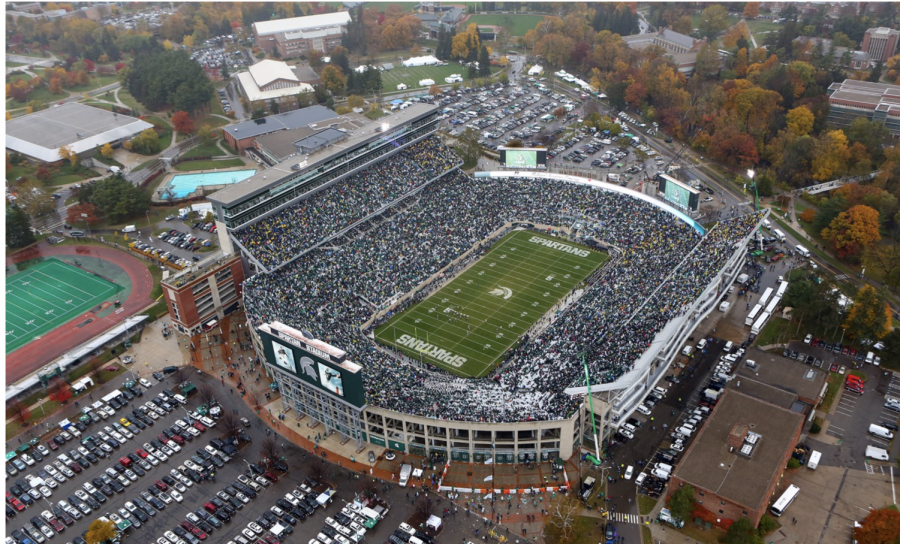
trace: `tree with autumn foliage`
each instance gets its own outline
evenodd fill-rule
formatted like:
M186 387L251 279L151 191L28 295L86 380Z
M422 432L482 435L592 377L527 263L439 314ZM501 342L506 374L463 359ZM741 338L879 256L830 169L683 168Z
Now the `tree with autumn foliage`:
M174 127L177 132L185 134L192 134L194 131L194 126L193 121L189 113L185 111L179 111L172 115L172 122Z
M884 337L892 330L892 312L888 300L888 295L885 288L876 289L869 284L865 284L858 291L848 312L843 326L851 337L858 340L876 341Z
M99 220L97 213L98 211L95 205L87 202L85 203L77 204L73 205L68 208L67 221L70 223L86 221L89 225L97 223Z
M900 537L900 514L897 510L886 508L870 511L863 521L860 527L856 527L853 531L853 538L860 544L895 544Z
M742 16L748 18L754 18L759 16L760 2L747 2L745 5Z
M346 79L340 67L329 64L323 68L320 77L327 90L334 94L342 94L346 85Z
M822 230L821 235L829 244L831 248L842 258L857 260L864 248L881 239L879 228L880 224L878 211L866 205L856 205L841 213L831 222L829 226Z

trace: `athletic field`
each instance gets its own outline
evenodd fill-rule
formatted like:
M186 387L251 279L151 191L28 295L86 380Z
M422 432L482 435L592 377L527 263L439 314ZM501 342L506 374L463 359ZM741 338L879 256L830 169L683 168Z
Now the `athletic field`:
M376 339L413 357L466 377L479 377L491 371L511 347L558 302L592 274L608 258L607 254L591 250L585 247L532 231L516 231L503 238L484 256L445 286L425 300L396 315L375 332Z
M7 278L6 303L6 353L10 352L45 334L114 295L120 290L119 286L80 269L55 259L48 259L21 272Z

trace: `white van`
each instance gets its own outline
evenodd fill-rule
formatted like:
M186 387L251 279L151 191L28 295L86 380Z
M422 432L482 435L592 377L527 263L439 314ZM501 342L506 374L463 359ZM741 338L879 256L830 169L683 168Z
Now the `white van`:
M722 312L726 312L732 303L728 302L729 301L724 301L719 305L718 310Z
M885 461L889 460L889 456L888 452L884 449L873 446L866 446L866 457L868 458Z
M745 283L749 278L748 274L742 273L736 278L735 282L741 284Z
M179 403L183 405L187 403L186 398L179 394L174 394L174 399Z
M810 258L810 254L809 250L804 247L800 245L797 245L795 249L798 254L806 258Z
M658 393L664 397L667 393L667 389L658 386L656 387L652 390Z
M785 234L781 231L778 229L774 229L773 233L776 238L781 242L785 242Z
M123 233L128 233L135 232L136 230L136 226L134 225L129 225L125 227L122 230Z
M670 477L670 473L667 472L658 468L654 468L651 474L656 477L664 481L667 481Z
M811 470L816 470L816 469L821 458L821 452L813 450L807 463L807 468Z
M868 352L865 361L866 363L871 364L874 362L874 357L875 357L873 352Z
M727 353L730 353L734 346L733 342L731 341L727 341L724 347L724 351Z
M870 424L869 429L869 433L882 438L888 439L892 439L894 435L890 430L884 427L874 424Z
M656 468L670 474L674 469L671 465L664 463L656 463Z
M696 347L697 350L704 350L707 345L708 341L704 338L699 341Z
M689 356L693 353L694 347L689 345L688 345L683 348L683 349L681 353L682 355Z
M687 437L690 437L693 433L693 429L683 426L676 429L676 432L681 434Z

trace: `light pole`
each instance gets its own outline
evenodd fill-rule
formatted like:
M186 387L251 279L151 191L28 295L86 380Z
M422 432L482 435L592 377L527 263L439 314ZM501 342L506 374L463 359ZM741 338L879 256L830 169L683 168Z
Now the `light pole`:
M749 177L751 182L751 186L754 191L755 199L755 211L759 211L758 190L756 185L754 181L755 171L752 169L748 169L747 174Z
M92 238L92 234L89 225L88 220L87 220L89 216L85 213L82 213L81 216L85 223L86 227L89 232L89 237Z

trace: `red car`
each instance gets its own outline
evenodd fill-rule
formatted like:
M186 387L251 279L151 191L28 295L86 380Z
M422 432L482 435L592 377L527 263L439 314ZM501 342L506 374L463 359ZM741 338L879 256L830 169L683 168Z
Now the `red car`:
M9 504L18 511L24 511L25 507L16 497L9 492L6 492L6 499Z
M858 352L857 351L856 349L850 349L849 356L853 358L855 358L856 357Z
M184 440L180 435L176 434L171 438L180 446L184 445L185 441Z
M207 429L206 428L203 424L198 421L193 423L193 427L202 432L203 432Z
M270 471L268 471L263 474L264 477L268 479L274 483L278 483L278 478L275 474Z
M205 540L207 537L206 533L199 528L193 525L192 523L185 521L180 524L185 530L189 531L201 540Z
M123 457L119 459L120 464L125 468L129 468L133 463L130 459L126 457Z
M77 463L73 462L68 465L70 469L74 471L75 473L79 473L82 471L82 467Z
M160 480L157 480L154 485L160 490L162 491L166 491L168 489L168 485L164 482Z
M48 521L53 528L57 533L61 533L66 528L64 524L54 517L50 517Z
M146 459L147 458L149 454L144 450L142 449L137 449L136 452L142 459Z
M161 443L166 444L169 440L169 439L165 434L161 433L157 436L157 438Z
M217 511L217 507L213 504L210 502L204 503L204 507L209 513L213 514Z
M56 444L56 442L52 440L51 440L49 441L48 442L48 448L49 446L50 450L55 451L59 448L58 444Z
M833 372L837 372L839 368L839 367L838 363L833 363L830 368L830 371Z

